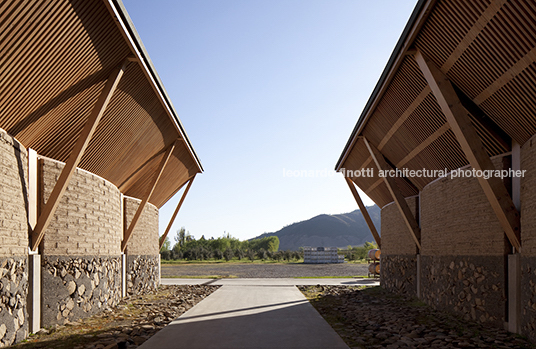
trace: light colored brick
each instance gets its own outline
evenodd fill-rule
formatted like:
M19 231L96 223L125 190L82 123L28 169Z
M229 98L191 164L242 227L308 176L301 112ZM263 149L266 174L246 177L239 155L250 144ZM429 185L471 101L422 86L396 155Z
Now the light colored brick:
M130 255L155 255L159 254L158 241L159 236L158 231L158 210L154 205L147 203L127 245L126 253ZM124 203L125 226L128 227L141 201L135 198L128 197L124 196Z
M381 232L382 254L391 255L416 255L416 245L407 227L397 206L393 202L383 207L381 211ZM414 215L417 211L418 197L405 198L411 211Z
M102 178L81 169L77 169L56 211L55 216L45 233L43 241L43 254L60 256L65 255L97 255L102 252L106 255L120 255L120 242L122 237L121 224L121 196L119 190L109 182L103 189L93 190L104 182ZM48 198L64 165L52 159L40 157L41 179L41 199L40 203L42 208ZM104 229L104 219L101 218L105 216L109 217L106 221L106 229ZM103 246L95 246L95 241L100 241ZM103 191L107 192L104 200Z
M26 201L24 195L27 190L28 185L27 172L27 153L25 148L16 140L4 131L0 129L0 178L1 182L0 189L0 235L3 245L0 249L0 257L11 256L22 256L27 255L28 237L28 233Z

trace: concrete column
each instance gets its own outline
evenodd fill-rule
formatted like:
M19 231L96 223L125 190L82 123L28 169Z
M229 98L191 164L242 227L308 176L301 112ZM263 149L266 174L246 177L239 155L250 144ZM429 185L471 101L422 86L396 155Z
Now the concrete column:
M29 262L29 283L28 302L29 324L29 332L36 333L41 327L41 255L37 254L31 254L28 256Z
M416 270L416 289L417 297L420 298L421 298L421 255L417 253L416 258L417 265Z
M127 293L127 282L126 277L127 263L126 254L122 253L121 256L122 265L121 276L121 283L122 297L126 297Z
M158 285L162 284L161 283L161 257L159 253L158 258L159 258L158 261Z
M521 308L521 268L520 253L508 255L508 331L520 334Z

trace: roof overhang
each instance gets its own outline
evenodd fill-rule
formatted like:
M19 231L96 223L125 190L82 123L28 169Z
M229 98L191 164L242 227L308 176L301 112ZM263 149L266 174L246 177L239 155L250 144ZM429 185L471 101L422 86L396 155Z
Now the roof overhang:
M503 0L489 2L452 0L444 1L420 0L417 5L383 73L363 111L336 165L336 171L374 168L369 152L360 139L365 138L380 151L393 168L412 170L438 170L449 171L468 165L468 161L446 119L414 55L417 51L424 56L442 72L453 86L485 149L490 157L509 153L513 142L524 144L536 131L536 108L533 102L536 96L536 8L531 1L508 2ZM352 180L374 201L381 207L393 200L382 180L377 177L351 176ZM414 195L437 177L399 178L399 187L405 198Z
M134 27L120 0L55 0L51 1L8 1L0 4L0 36L1 50L0 127L16 138L27 148L32 148L43 156L66 162L111 72L128 57L133 56L108 104L93 136L79 163L79 167L103 177L118 187L125 195L141 198L147 194L147 185L154 176L167 150L173 144L177 144L150 199L150 203L160 207L180 189L194 175L203 171L201 163Z

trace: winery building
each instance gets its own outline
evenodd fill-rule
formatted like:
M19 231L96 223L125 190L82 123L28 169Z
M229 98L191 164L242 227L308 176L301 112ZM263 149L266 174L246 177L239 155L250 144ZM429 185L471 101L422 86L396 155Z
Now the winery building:
M536 2L528 0L420 0L417 5L382 75L364 109L336 166L336 170L346 174L347 181L358 202L362 206L355 184L381 208L381 234L371 227L382 250L381 283L387 290L418 297L434 307L452 312L466 318L526 335L536 341L536 28Z
M159 283L158 209L185 186L187 192L195 176L203 169L172 104L120 0L73 0L23 1L7 0L0 3L0 320L0 347L21 340L42 327L74 321L114 305L124 296L154 289Z

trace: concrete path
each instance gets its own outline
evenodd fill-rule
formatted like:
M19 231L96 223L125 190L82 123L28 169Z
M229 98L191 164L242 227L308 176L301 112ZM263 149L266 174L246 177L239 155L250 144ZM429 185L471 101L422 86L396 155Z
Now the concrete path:
M296 348L349 349L346 344L312 306L295 286L296 281L314 280L313 286L326 279L223 279L221 280L207 280L214 285L224 281L224 286L219 289L171 323L138 348L144 349L157 348L165 349L178 348L207 349L216 348L220 349L259 348ZM162 284L178 284L186 279L162 279ZM340 283L357 281L354 279L336 279ZM194 279L198 285L203 279Z
M358 286L379 286L379 279L340 278L334 278L330 279L320 278L306 278L302 279L288 278L235 278L213 279L194 279L172 278L161 278L161 284L166 285L202 285L245 286L283 286L306 285L335 285Z

